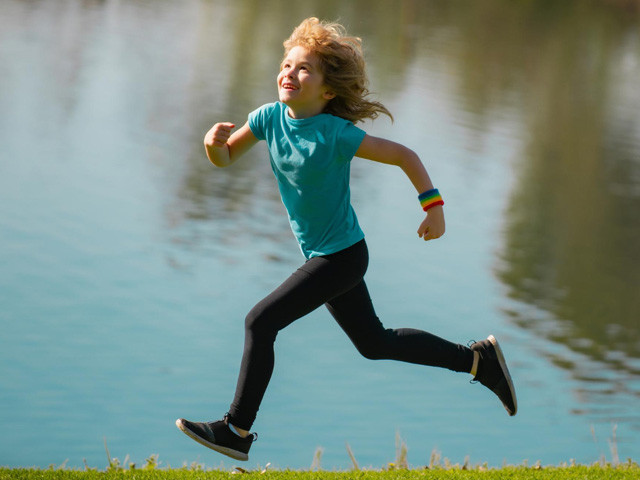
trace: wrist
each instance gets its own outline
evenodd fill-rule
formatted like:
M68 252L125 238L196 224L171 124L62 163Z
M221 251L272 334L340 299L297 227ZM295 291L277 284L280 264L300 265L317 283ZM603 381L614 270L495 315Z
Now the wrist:
M230 154L227 143L221 146L211 145L207 145L206 149L207 155L209 159L215 166L222 167L228 166L231 162L230 161Z
M437 188L433 188L422 193L418 197L419 201L423 210L426 212L433 208L439 208L441 211L444 202L442 197Z

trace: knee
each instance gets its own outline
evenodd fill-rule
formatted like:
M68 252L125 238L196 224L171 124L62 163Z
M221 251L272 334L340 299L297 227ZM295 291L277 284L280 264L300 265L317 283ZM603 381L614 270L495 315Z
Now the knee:
M262 335L270 333L274 335L277 333L277 329L271 327L274 323L271 319L268 310L263 308L259 305L256 305L247 315L245 319L245 332L249 334L260 334Z
M385 356L381 354L380 350L370 348L368 347L362 348L364 347L358 347L358 350L361 355L365 358L369 360L380 360L385 358Z
M384 340L379 337L374 338L369 338L365 340L357 342L355 345L359 353L365 358L371 360L379 360L383 359L388 358L386 344Z
M260 309L254 307L247 315L245 318L245 331L255 331L259 329L261 324L263 316Z

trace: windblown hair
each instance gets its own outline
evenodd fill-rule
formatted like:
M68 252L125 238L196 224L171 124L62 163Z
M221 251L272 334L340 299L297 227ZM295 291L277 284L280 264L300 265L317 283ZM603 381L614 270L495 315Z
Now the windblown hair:
M347 35L346 29L340 24L320 21L313 16L304 20L283 43L286 56L293 47L301 46L313 52L319 58L325 84L336 96L327 103L323 113L329 113L356 123L367 118L376 119L381 113L387 115L393 120L393 116L381 102L367 100L370 93L367 87L368 82L365 70L365 63L362 48L362 42L360 38Z

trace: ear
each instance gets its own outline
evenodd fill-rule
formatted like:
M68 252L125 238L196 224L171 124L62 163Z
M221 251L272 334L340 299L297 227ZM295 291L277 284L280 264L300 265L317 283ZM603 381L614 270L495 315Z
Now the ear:
M325 90L323 94L323 98L328 101L331 100L336 97L336 94L330 91L326 90Z

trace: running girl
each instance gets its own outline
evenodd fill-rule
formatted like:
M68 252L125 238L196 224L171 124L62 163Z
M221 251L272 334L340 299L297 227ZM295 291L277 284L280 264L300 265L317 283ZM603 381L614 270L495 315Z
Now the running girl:
M366 118L375 119L379 114L392 115L381 103L369 100L361 40L348 35L341 25L308 18L301 23L284 43L285 53L277 80L279 101L265 105L250 113L247 122L232 134L235 124L225 122L215 124L204 138L206 153L213 165L224 167L231 165L260 140L267 141L271 164L293 232L306 259L302 266L250 311L245 320L245 342L235 396L228 412L221 421L195 422L179 419L175 423L184 433L205 446L238 460L248 460L248 452L257 435L249 433L268 385L274 366L274 342L279 331L322 305L326 307L362 355L370 359L391 359L469 373L497 395L510 415L516 415L517 405L515 391L501 349L493 335L468 347L453 343L426 332L410 328L386 329L376 315L364 279L368 263L368 252L363 233L350 202L350 162L354 156L400 167L415 187L425 216L417 231L419 237L425 240L437 239L445 233L444 202L418 156L405 146L367 134L354 124Z

